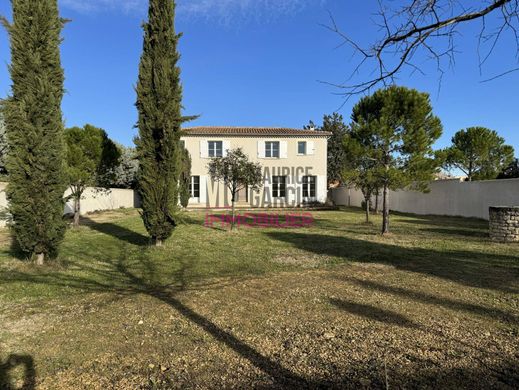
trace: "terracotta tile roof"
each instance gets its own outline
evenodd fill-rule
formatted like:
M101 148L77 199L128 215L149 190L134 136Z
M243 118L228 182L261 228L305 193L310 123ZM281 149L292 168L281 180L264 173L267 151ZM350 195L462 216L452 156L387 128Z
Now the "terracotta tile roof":
M240 136L330 136L332 133L312 130L306 130L286 128L262 127L192 127L183 129L186 135L200 136L207 135L217 135Z

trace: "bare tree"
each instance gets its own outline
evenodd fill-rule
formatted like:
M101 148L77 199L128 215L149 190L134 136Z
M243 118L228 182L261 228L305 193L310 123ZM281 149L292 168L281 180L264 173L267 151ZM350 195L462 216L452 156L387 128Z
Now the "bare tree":
M435 62L441 80L446 68L454 66L456 51L456 40L461 34L460 30L465 24L479 22L481 26L477 40L480 73L483 66L505 34L511 34L515 46L516 58L519 58L519 0L407 0L405 5L394 6L396 2L388 0L379 0L379 9L375 24L379 26L382 38L365 48L341 30L331 14L331 25L324 26L340 36L341 42L340 46L348 46L352 48L358 61L348 80L341 84L330 84L341 88L345 98L366 93L375 88L394 83L395 79L404 71L423 73L423 63L424 57ZM512 66L499 74L493 75L485 81L491 80L519 70L519 67ZM367 73L371 76L354 81L361 71L363 75Z

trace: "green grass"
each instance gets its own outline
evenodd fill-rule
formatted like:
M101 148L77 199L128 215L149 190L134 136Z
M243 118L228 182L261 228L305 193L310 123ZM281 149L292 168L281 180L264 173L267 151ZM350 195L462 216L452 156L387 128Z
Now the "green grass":
M356 209L312 212L315 221L309 228L241 228L233 233L215 223L212 228L204 227L204 212L183 213L183 220L163 248L150 247L138 212L130 210L97 214L84 219L82 228L68 231L58 260L40 269L20 259L10 246L8 231L3 232L0 253L0 321L7 325L0 329L0 386L7 353L29 354L38 367L37 382L44 388L104 388L115 385L119 388L171 388L194 383L203 387L212 381L230 387L307 385L383 386L381 367L388 364L395 387L457 386L482 379L472 371L491 372L489 386L519 383L518 367L503 366L517 357L519 305L519 244L493 244L489 239L485 220L395 214L391 218L391 235L379 235L380 217L374 215L373 224L363 224L364 214ZM435 370L446 371L446 382L433 382ZM137 324L139 318L146 318L146 329ZM493 339L479 339L489 331ZM78 377L94 385L78 384ZM186 363L190 358L204 364ZM213 361L214 353L223 360ZM457 367L449 377L447 370Z
M310 228L255 228L243 227L231 233L222 224L214 223L212 228L204 227L204 213L185 213L182 222L164 248L149 247L146 234L139 216L134 212L119 212L87 218L79 230L70 230L62 247L60 258L48 267L38 269L13 257L11 249L6 245L0 252L0 299L4 301L46 300L93 292L119 291L123 292L151 288L183 288L201 283L212 278L245 278L286 270L327 266L348 262L380 263L388 264L400 269L447 279L469 286L516 291L519 272L518 245L494 245L488 238L486 221L456 218L392 215L392 234L388 238L378 235L379 218L375 216L373 225L363 224L363 214L356 210L317 212L313 213L315 221Z

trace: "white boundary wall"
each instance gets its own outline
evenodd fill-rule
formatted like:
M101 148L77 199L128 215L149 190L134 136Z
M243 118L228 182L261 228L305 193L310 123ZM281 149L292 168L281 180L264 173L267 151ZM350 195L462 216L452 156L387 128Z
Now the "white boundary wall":
M122 208L135 208L140 207L140 200L137 191L125 189L112 189L106 190L104 189L98 190L94 188L87 188L83 194L80 205L81 209L81 215L97 211L115 210ZM66 204L64 214L73 214L73 200L69 200ZM66 191L65 195L69 195L70 191Z
M508 179L506 180L491 180L485 181L463 182L456 180L441 180L430 182L430 193L424 193L413 191L390 191L390 210L423 215L439 215L473 217L485 219L489 219L489 206L519 206L519 179ZM360 207L364 198L359 190L342 187L332 190L333 201L338 205ZM380 196L379 203L381 209L382 200Z
M87 188L85 191L81 200L81 215L97 211L112 210L123 208L135 208L140 207L140 198L135 190L121 189L97 190L94 188ZM2 182L0 185L0 209L5 209L8 205L5 190L8 184ZM73 201L71 200L65 204L64 214L73 214ZM65 195L69 195L71 191L67 190Z

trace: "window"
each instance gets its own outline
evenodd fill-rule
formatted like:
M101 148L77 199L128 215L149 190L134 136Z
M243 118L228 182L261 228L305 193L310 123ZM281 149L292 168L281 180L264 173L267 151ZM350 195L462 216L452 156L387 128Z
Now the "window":
M189 189L191 199L192 198L199 198L200 196L200 176L191 176L191 181Z
M301 141L299 142L298 143L298 155L306 155L307 153L307 142L305 141Z
M270 158L279 158L280 156L280 142L278 141L267 141L269 142L265 142L265 157Z
M223 142L221 141L208 141L208 153L209 157L222 157L223 155Z
M312 198L316 197L316 177L314 176L304 176L303 179L303 197L306 198Z
M273 180L272 187L272 194L273 198L284 198L286 195L286 177L284 176L273 176L272 179Z
M180 144L182 149L185 149L185 141L184 140L180 140Z

